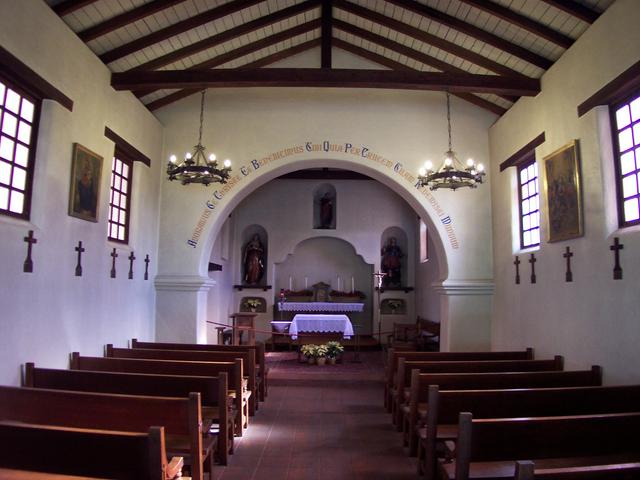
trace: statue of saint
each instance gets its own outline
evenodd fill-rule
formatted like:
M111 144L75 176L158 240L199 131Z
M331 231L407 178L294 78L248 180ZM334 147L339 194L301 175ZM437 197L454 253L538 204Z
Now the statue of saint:
M324 229L328 229L332 228L333 216L333 200L330 192L326 192L320 199L320 228Z
M247 243L243 257L244 273L244 283L247 285L255 285L260 281L264 272L264 265L263 261L264 255L264 248L261 242L258 234L254 234L252 240Z
M403 256L401 249L398 245L395 237L390 237L386 245L382 248L381 255L382 256L381 265L382 272L386 273L386 275L383 279L383 287L401 287L401 259Z

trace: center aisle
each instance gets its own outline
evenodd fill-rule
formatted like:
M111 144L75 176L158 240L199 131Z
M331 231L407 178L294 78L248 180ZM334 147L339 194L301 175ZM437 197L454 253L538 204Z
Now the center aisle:
M383 409L383 377L382 354L378 352L361 352L362 363L351 363L352 352L345 353L345 364L321 366L305 365L297 362L293 352L268 353L267 363L271 366L269 392L267 400L252 419L249 428L241 439L236 438L236 453L230 457L229 466L215 468L214 480L383 480L417 480L416 460L408 457L402 447L400 434L392 428L390 416Z

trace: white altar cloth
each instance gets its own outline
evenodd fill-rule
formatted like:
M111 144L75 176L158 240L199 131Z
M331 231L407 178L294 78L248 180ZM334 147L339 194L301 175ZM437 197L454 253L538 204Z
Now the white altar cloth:
M293 340L297 339L298 333L303 332L342 332L345 339L351 338L354 334L353 327L347 315L302 314L296 314L293 319L290 326L289 331Z
M280 311L305 312L362 312L364 304L362 303L323 302L278 302L278 307Z

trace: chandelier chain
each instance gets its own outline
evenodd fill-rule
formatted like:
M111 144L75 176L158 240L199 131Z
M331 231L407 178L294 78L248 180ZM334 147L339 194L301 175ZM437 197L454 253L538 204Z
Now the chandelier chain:
M205 94L206 90L203 90L202 93L201 102L200 119L199 134L198 145L201 145L203 129L204 107Z
M447 110L448 134L448 150L452 152L452 133L451 124L450 103L450 95L449 91L446 92Z

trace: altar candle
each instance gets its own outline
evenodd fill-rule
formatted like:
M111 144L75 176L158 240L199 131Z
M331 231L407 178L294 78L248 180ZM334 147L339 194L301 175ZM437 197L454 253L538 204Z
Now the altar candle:
M290 291L294 290L292 288L293 283L292 282L292 276L289 276L289 289Z
M354 293L355 292L354 283L354 278L352 275L351 280L351 293Z
M308 277L305 276L304 278L305 284L305 290L309 289L308 288Z
M337 289L336 289L338 292L341 291L340 286L340 277L341 276L337 275Z

